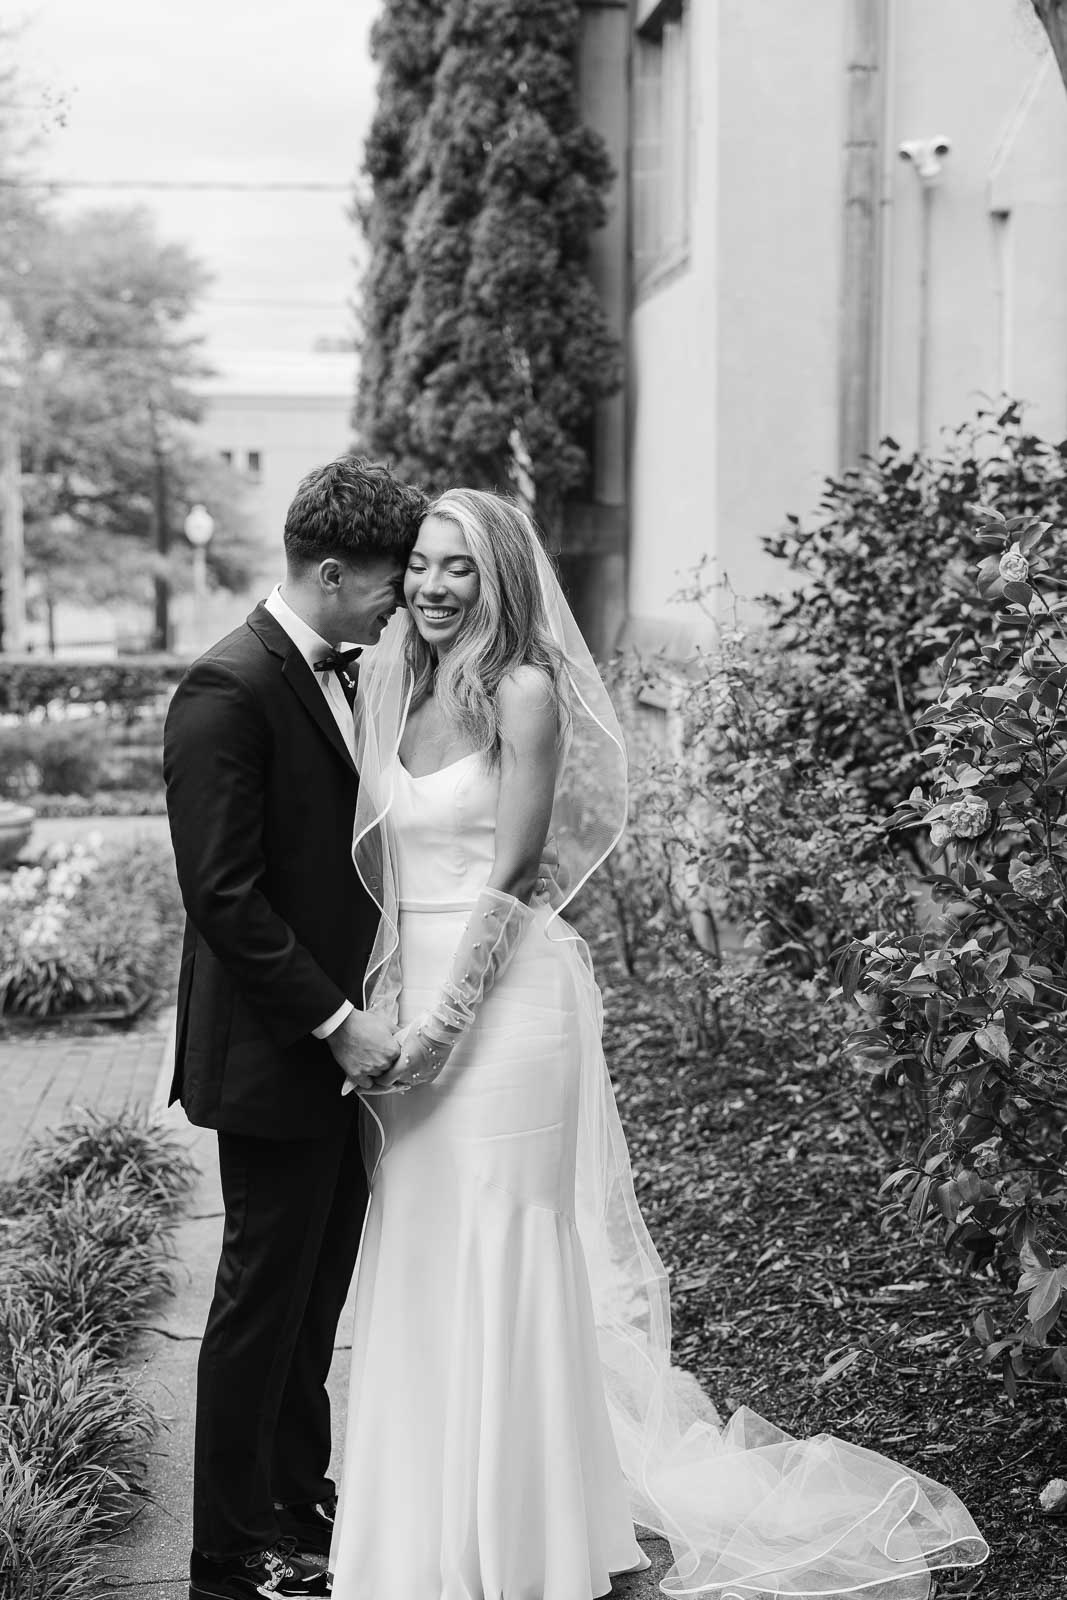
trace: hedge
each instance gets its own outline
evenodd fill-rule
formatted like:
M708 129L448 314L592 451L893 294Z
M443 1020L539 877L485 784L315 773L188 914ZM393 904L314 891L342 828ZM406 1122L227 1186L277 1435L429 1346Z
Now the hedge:
M21 716L57 705L82 705L105 704L113 709L135 708L158 697L169 696L189 665L185 659L163 654L102 660L92 659L0 656L0 713Z

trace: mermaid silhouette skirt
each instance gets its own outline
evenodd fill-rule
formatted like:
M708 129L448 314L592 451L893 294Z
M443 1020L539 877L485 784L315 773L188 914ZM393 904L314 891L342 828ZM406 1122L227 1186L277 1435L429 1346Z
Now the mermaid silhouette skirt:
M347 1439L331 1568L338 1600L584 1600L610 1592L610 1573L646 1564L636 1539L603 1392L588 1279L574 1216L579 1036L567 960L544 936L543 920L535 925L436 1083L369 1101L381 1129L369 1211L358 1264ZM460 910L404 911L401 925L404 1023L433 1002L468 913Z

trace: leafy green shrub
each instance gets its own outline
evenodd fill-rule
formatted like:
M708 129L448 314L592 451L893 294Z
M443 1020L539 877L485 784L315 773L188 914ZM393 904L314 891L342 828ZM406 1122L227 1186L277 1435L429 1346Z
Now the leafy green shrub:
M143 1489L143 1457L155 1425L149 1406L112 1363L166 1280L165 1238L177 1201L190 1185L191 1164L172 1138L141 1117L108 1119L92 1116L64 1127L36 1146L17 1177L4 1186L0 1246L0 1540L0 1600L91 1600L100 1593L94 1547L127 1522Z
M97 839L86 842L53 845L36 864L18 868L0 888L0 1013L45 1017L88 1008L128 1007L163 980L182 915L169 852L163 844L145 839L105 852Z
M12 726L0 728L0 796L17 801L29 801L37 807L39 795L94 798L102 791L137 791L162 795L162 741L157 718L147 719L143 733L138 721L129 723L106 717L85 717L60 720L24 720Z
M0 729L0 794L14 800L29 800L40 789L59 794L92 795L100 784L105 768L103 742L98 729L75 724L24 723L16 727Z
M0 1600L95 1600L100 1591L95 1579L96 1556L87 1538L87 1515L84 1499L44 1478L34 1466L23 1463L14 1452L0 1454Z
M82 1343L109 1357L121 1351L147 1308L170 1284L170 1274L158 1251L159 1217L152 1206L144 1204L139 1186L129 1180L111 1178L101 1193L80 1179L71 1184L61 1198L22 1220L13 1239L18 1258L14 1273L16 1290L29 1304L47 1315L50 1328L68 1345Z
M150 792L163 796L162 745L155 748L143 748L136 746L127 746L112 750L110 757L99 779L98 788L103 791L132 791L144 794Z
M994 550L979 564L977 589L991 610L964 609L962 632L941 663L945 679L939 698L917 719L928 770L923 781L895 811L897 827L923 830L939 866L930 883L938 913L924 929L904 938L887 929L853 944L841 968L845 994L858 1000L870 1024L852 1034L850 1050L876 1082L909 1081L927 1108L927 1138L888 1183L889 1193L917 1221L940 1220L948 1247L1021 1295L1014 1313L1004 1314L1002 1295L978 1317L973 1333L987 1361L1000 1367L1010 1388L1024 1374L1067 1380L1067 789L1067 605L1061 571L1067 536L1045 521L984 511L978 538Z
M188 664L174 657L150 655L112 660L23 657L0 657L0 713L21 716L59 706L100 705L133 715L141 707L170 696Z
M625 970L662 995L665 1017L682 1049L724 1050L730 1040L752 1040L751 1019L763 1020L769 1040L796 1035L798 1003L811 1054L832 1056L832 954L841 944L879 924L909 929L914 920L908 886L857 783L822 759L792 716L792 695L810 669L774 641L731 633L716 652L690 663L681 681L656 664L623 666L615 684L624 705L655 680L657 691L683 705L675 741L632 740L630 825L621 847L602 875L602 905L611 912Z
M0 1185L0 1214L12 1217L40 1211L61 1201L74 1184L82 1184L89 1192L106 1191L112 1183L136 1194L139 1205L150 1207L158 1219L172 1216L191 1186L193 1168L176 1141L165 1135L147 1114L126 1113L120 1117L106 1117L90 1110L64 1124L61 1139L52 1137L32 1143L23 1156L17 1180Z
M32 1464L35 1479L62 1486L63 1493L81 1507L83 1520L87 1504L102 1532L128 1513L129 1482L121 1469L138 1460L154 1428L150 1408L115 1371L98 1359L99 1352L86 1336L71 1339L68 1325L53 1323L53 1303L46 1297L33 1304L23 1295L21 1287L7 1291L0 1307L0 1368L6 1393L13 1398L3 1426L9 1466L17 1459L24 1470ZM11 1482L11 1491L23 1500L25 1476ZM32 1497L25 1509L32 1514ZM15 1532L7 1520L0 1524Z
M976 590L968 575L983 552L968 505L981 500L996 504L1005 515L1029 514L1063 525L1067 518L1067 443L1052 445L1023 429L1020 407L1012 402L997 414L986 411L959 429L939 455L908 454L893 439L884 440L876 457L840 479L828 478L818 511L808 524L791 517L785 533L764 543L797 576L799 586L788 595L766 598L772 626L792 652L802 654L814 670L793 686L782 684L797 731L810 739L813 750L858 784L873 815L886 815L920 778L925 767L913 720L937 694L937 662L962 627L966 652L985 627L992 612L991 597Z

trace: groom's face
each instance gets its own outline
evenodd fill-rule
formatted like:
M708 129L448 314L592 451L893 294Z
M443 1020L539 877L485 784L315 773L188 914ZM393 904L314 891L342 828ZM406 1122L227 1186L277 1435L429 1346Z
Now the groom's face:
M348 640L355 644L369 645L376 643L390 617L401 601L405 563L398 557L371 557L358 563L344 563L340 582L336 592L337 612L334 631L339 640Z

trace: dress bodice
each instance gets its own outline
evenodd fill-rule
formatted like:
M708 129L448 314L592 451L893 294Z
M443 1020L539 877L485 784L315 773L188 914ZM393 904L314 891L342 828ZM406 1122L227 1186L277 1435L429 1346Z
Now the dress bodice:
M390 818L397 847L400 905L461 905L474 903L490 876L495 856L495 826L500 774L488 768L481 752L473 752L434 772L415 778L396 760Z

